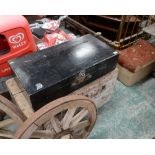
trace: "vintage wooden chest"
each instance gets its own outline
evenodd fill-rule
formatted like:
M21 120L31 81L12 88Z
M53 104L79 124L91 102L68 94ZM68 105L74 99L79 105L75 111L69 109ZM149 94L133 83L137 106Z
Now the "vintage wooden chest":
M63 43L57 46L46 49L33 54L29 55L10 61L10 64L17 77L18 81L26 91L29 98L32 103L33 108L36 110L51 101L57 98L67 95L91 82L104 75L115 69L118 60L118 56L114 49L110 47L96 38L91 35L86 35L81 37L80 37L71 41Z

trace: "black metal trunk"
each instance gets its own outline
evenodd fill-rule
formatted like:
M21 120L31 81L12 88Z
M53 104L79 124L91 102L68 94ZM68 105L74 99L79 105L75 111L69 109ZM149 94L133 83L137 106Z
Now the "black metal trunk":
M28 95L32 103L34 109L36 110L51 101L57 98L67 95L73 91L104 75L109 72L115 69L117 62L118 56L111 47L104 43L99 40L91 35L86 35L72 41L66 42L54 47L49 48L30 55L25 56L21 58L15 59L10 62L12 68L19 80L19 81L27 92Z

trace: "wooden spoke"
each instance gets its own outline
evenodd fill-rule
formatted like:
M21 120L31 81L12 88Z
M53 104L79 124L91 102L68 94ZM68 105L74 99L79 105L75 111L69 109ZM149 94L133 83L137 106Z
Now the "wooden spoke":
M63 130L65 130L69 128L71 122L73 117L76 110L76 108L75 107L68 109L68 110L65 115L61 123L62 125Z
M72 136L73 134L73 138L78 139L82 137L85 137L85 135L87 132L86 128L89 127L90 123L88 120L87 120L80 122L75 126L70 129L73 131Z
M82 109L79 113L75 115L73 119L72 118L71 126L75 126L76 125L86 116L87 116L88 112L88 110L84 109Z
M71 130L76 131L80 130L89 126L90 124L91 123L87 120L81 122L75 126L71 126Z
M1 130L0 131L0 137L5 138L10 138L8 139L13 138L13 134L15 134L9 131Z
M61 126L60 122L57 118L53 117L51 119L51 123L56 133L62 132L61 131Z
M61 98L58 99L46 105L37 111L24 122L16 133L14 137L15 138L46 138L57 138L55 139L62 138L62 139L69 138L85 138L88 136L92 129L95 123L97 114L95 105L91 100L86 97L77 95L71 95L73 96L68 96ZM42 130L38 130L39 127Z
M17 124L22 124L25 119L26 121L26 118L16 105L14 104L10 101L4 97L0 95L0 110L2 111L8 116L14 120L15 120L15 122L19 123Z
M1 130L2 129L12 124L16 124L16 125L20 126L26 118L23 114L18 108L17 106L10 101L4 97L0 95L0 111L4 112L5 117L0 121L0 133L0 137L8 138L12 138L12 137L14 133L12 131L12 133L8 131Z
M44 124L43 125L43 129L50 130L54 129L53 128L53 127L50 120L48 121Z
M3 128L14 123L14 120L10 119L5 119L7 120L0 121L0 128Z

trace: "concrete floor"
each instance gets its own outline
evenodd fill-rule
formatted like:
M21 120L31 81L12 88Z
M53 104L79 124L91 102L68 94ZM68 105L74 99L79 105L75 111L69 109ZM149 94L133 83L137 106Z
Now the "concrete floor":
M98 116L96 124L94 128L89 137L89 138L94 139L114 138L115 139L126 138L124 139L133 138L151 138L155 137L155 79L151 78L147 78L141 82L131 87L127 87L121 83L122 82L117 81L114 93L109 103L105 104L103 107L98 110Z

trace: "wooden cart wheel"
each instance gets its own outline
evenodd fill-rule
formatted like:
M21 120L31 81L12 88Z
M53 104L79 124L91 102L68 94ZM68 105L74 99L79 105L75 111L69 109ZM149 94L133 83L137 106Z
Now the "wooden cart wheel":
M0 95L0 113L1 117L0 124L0 137L7 138L12 138L14 133L10 131L7 131L6 128L11 125L13 124L19 126L21 125L26 118L23 114L18 108L17 106L10 101L4 97Z
M86 138L92 130L96 120L97 115L96 108L95 104L89 98L82 96L74 95L69 96L63 97L51 102L40 109L30 116L23 124L19 129L15 135L14 138L25 138L23 139L32 138L50 138L54 139L69 138L73 139Z

